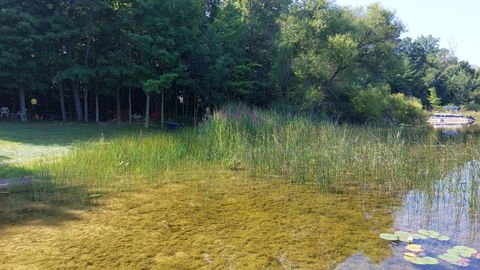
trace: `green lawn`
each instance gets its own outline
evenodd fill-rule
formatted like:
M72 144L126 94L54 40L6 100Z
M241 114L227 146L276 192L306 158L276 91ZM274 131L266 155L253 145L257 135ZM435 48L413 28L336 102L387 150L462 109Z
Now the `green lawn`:
M0 121L0 178L5 177L21 176L32 173L27 169L33 165L45 162L66 154L71 150L74 145L93 140L108 139L116 137L125 136L139 131L139 126L101 124L103 125L71 123L43 122L35 122L25 123Z

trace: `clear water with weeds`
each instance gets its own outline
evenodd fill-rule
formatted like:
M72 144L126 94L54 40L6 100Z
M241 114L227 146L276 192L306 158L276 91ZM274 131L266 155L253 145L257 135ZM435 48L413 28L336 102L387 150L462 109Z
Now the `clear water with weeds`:
M46 137L34 141L37 146L55 146L55 135L62 146L71 148L68 152L47 162L0 163L0 178L16 175L33 175L37 181L29 192L0 196L0 249L3 254L0 269L23 268L112 268L202 269L411 269L433 267L415 265L403 259L403 246L396 246L378 237L379 233L428 229L440 231L450 238L445 245L465 245L480 249L479 185L478 160L480 156L480 138L474 129L449 137L426 128L395 127L389 128L352 126L313 122L307 119L233 105L216 113L198 129L187 129L172 133L111 126L71 125L69 130L57 124L39 125L0 124L0 140L9 143L27 144L37 126ZM445 252L443 244L425 241L420 243L432 253ZM459 267L442 263L434 268L453 269ZM7 128L25 131L20 139ZM470 268L478 270L478 261L471 260Z

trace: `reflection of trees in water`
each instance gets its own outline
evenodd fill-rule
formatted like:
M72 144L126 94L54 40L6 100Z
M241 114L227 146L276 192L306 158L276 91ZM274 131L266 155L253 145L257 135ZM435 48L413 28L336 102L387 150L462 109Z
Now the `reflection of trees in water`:
M423 228L436 230L451 237L453 241L463 244L474 245L480 243L480 229L479 202L480 162L469 162L464 167L454 170L444 179L436 181L430 190L423 191L417 190L413 190L405 195L404 206L396 215L396 227L401 228L407 228L415 230Z

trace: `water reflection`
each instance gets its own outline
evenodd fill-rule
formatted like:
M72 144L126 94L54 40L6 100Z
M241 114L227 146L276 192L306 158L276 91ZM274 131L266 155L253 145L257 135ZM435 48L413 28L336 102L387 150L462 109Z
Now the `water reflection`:
M427 256L436 257L455 245L465 245L480 249L480 204L479 200L480 194L479 188L480 180L480 162L469 162L463 167L453 171L444 179L438 180L430 190L412 190L405 194L403 207L394 214L395 221L393 230L416 231L420 229L432 229L449 236L452 240L445 242L428 240L417 242L425 248ZM416 266L403 260L404 246L392 246L393 256L379 264L375 265L363 254L354 255L340 265L335 269L480 269L480 260L473 259L470 267L458 267L442 262L438 265L430 266Z

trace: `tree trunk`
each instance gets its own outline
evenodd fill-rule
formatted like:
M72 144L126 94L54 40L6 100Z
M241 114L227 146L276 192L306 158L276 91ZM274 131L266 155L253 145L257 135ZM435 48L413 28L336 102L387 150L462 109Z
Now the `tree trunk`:
M88 109L88 82L85 86L85 90L84 94L85 92L84 99L84 104L85 122L89 122Z
M147 93L146 96L146 106L145 121L144 126L145 128L149 128L149 122L150 106L150 94Z
M66 117L65 103L64 92L64 83L62 80L60 83L59 92L60 104L62 117L62 121L65 122L66 122L67 118Z
M21 122L25 122L27 121L26 108L25 94L25 90L23 86L21 86L19 90L19 99L21 115L20 116Z
M165 127L164 126L164 93L162 90L161 97L161 128Z
M120 91L120 87L117 87L115 95L116 99L116 111L117 123L120 124L122 120L121 117L121 108Z
M79 122L83 120L83 114L82 109L80 96L77 82L76 81L72 81L72 91L74 100L74 104L77 117L77 121L79 121Z
M128 119L129 124L131 124L132 114L132 106L131 93L131 89L129 86L128 92L128 96L129 110L128 108L129 112L129 121Z
M111 107L110 102L110 95L106 95L105 97L106 101L106 121L109 122L111 120L110 115L111 117L110 112Z
M194 117L194 126L196 129L197 125L198 109L198 103L196 95L194 95L194 113L193 111Z
M95 90L95 115L96 123L98 124L100 122L99 115L99 99L98 94Z

